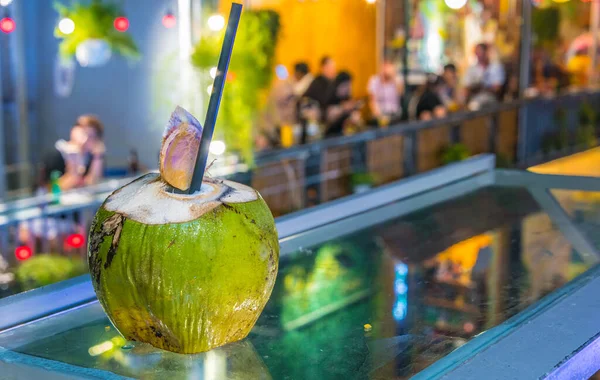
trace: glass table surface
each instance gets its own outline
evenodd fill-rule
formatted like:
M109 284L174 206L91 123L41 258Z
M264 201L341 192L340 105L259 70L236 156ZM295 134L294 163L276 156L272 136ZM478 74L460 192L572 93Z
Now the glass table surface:
M295 248L282 256L278 278L270 301L249 337L245 340L198 355L181 355L158 350L147 345L127 343L109 322L98 303L94 302L0 333L0 346L10 351L80 367L104 371L104 375L149 379L373 379L408 378L460 347L479 334L505 321L594 266L583 259L527 190L517 187L486 186L434 205L385 221L373 219L371 225L350 233L340 231L327 242ZM588 211L588 219L600 220L600 210Z

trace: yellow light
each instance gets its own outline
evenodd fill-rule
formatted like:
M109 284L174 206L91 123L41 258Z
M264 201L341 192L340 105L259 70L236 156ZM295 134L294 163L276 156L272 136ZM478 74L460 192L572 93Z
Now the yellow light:
M66 35L68 35L74 32L75 28L75 24L73 20L69 18L64 18L60 20L58 24L58 28L60 32Z
M373 4L377 1L375 0L367 0L365 1L369 4Z
M225 25L225 20L223 16L219 15L214 15L209 17L207 21L209 29L213 31L218 31L222 29Z
M214 79L216 77L217 73L217 69L216 67L212 67L209 72L211 77L212 78Z
M460 9L461 8L466 5L467 1L468 0L445 0L445 4L450 8L456 10Z

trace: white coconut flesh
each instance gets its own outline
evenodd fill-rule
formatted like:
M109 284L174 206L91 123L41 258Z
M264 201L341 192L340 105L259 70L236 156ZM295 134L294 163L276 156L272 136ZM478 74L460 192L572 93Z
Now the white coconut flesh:
M166 183L162 181L158 173L150 173L121 188L109 196L104 205L105 210L120 213L132 220L145 224L160 224L181 223L194 220L224 203L228 204L243 203L257 200L260 195L252 188L235 182L224 180L205 180L200 191L188 195L173 193L171 188Z

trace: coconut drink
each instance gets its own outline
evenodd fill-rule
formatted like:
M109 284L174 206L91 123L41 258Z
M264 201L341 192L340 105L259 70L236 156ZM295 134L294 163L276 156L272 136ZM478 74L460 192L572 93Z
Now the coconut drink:
M201 125L180 107L172 116L163 139L160 172L147 174L117 190L108 197L97 213L90 232L88 260L94 288L103 307L113 324L126 339L149 343L156 347L179 353L197 353L245 338L253 327L270 296L278 270L279 245L273 217L267 205L256 190L235 182L205 178L199 191L188 194L174 193L173 188L184 190L190 186L192 165L185 158L196 154Z
M114 326L128 340L145 342L162 349L179 353L198 353L246 338L271 295L278 269L279 247L273 216L258 192L250 187L230 181L207 178L204 174L208 144L211 138L228 63L231 49L224 49L219 62L219 74L215 80L216 91L211 95L205 128L188 112L178 107L170 118L164 133L160 157L159 173L146 174L111 194L97 212L89 236L88 259L93 285L100 302ZM232 11L236 10L238 21L242 6L234 4ZM225 41L233 45L233 36L226 36Z

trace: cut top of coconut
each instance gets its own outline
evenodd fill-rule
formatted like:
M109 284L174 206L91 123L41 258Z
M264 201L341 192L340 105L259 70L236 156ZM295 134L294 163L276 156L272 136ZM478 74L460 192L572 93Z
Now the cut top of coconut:
M162 181L158 173L151 173L141 177L111 194L107 199L104 205L106 210L123 214L128 218L144 224L158 224L181 223L195 220L223 203L242 203L256 200L260 197L255 190L245 185L226 180L204 181L201 190L192 194L177 194L169 191L168 185Z

